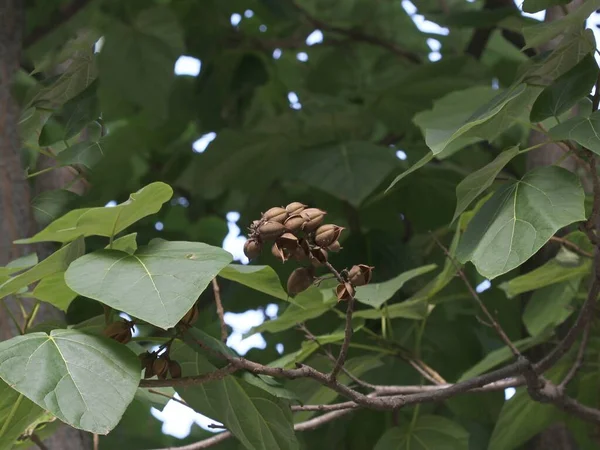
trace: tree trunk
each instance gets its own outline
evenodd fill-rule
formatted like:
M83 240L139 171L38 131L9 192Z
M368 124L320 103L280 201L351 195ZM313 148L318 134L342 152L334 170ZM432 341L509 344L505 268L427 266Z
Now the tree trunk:
M15 240L32 235L36 228L30 207L30 186L24 175L20 155L21 148L18 128L19 116L19 108L11 93L11 88L15 74L20 64L23 17L23 0L0 0L0 266L6 265L9 261L34 251L33 247L13 244ZM46 443L49 450L83 450L92 448L91 435L64 425ZM4 307L0 311L0 339L5 340L19 333ZM60 313L49 305L43 305L38 315L42 319L55 318ZM14 308L14 300L4 299L4 305Z

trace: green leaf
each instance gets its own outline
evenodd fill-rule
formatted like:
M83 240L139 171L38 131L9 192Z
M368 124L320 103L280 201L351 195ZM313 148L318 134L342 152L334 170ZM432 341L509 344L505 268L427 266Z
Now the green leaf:
M69 165L78 164L84 166L89 169L92 169L95 165L104 155L101 144L100 142L79 142L61 151L57 156L57 161L64 166Z
M544 404L531 399L525 387L516 388L516 394L509 400L505 402L498 418L489 443L488 450L510 450L518 448L534 436L562 418L565 414L554 405ZM560 381L570 367L566 364L560 364L549 371L546 375L550 380L556 383Z
M536 25L523 28L523 35L527 44L525 48L531 48L536 47L554 38L560 34L573 28L581 27L583 23L594 11L600 7L600 0L589 0L580 5L576 10L572 11L566 16L554 21L546 22Z
M453 221L464 212L475 199L489 187L491 186L499 172L519 153L519 146L514 146L502 152L491 162L477 171L471 173L466 177L457 185L456 190L457 203Z
M524 0L522 7L523 11L529 13L533 13L541 11L549 8L553 6L570 4L570 0Z
M133 399L140 379L139 361L135 354L124 346L107 338L89 335L73 330L53 330L49 335L45 333L32 333L16 337L0 343L0 378L41 407L71 426L94 433L105 434L117 425L126 408Z
M565 321L574 311L570 306L577 293L581 281L581 277L575 279L551 285L538 290L533 295L528 301L523 314L523 322L530 335L534 336L538 335L547 329L555 327Z
M463 381L482 374L514 358L514 356L509 348L504 346L489 353L480 361L468 370L462 374L458 382ZM526 338L512 343L522 352L523 352L544 342L550 337L551 333L549 331L536 336Z
M131 254L135 253L138 247L137 244L137 233L131 233L114 240L111 246L111 243L104 248L108 249L117 250L125 252Z
M61 189L42 192L32 200L32 208L35 220L41 226L46 226L65 213L69 204L80 197L74 192L62 189Z
M386 189L385 193L387 193L399 182L407 176L414 172L423 167L433 159L434 155L431 151L422 158L417 162L413 164L410 168L399 175L394 179Z
M23 270L29 268L38 264L38 258L36 253L31 253L24 256L18 258L9 262L5 267L0 267L0 275L9 275Z
M598 66L593 55L587 54L578 64L555 80L552 84L544 89L533 105L530 115L531 122L540 122L550 117L558 117L571 108L581 99L587 96L596 82L598 75Z
M394 427L385 432L377 443L373 450L408 450L412 449L435 450L441 449L448 450L468 450L469 446L469 434L458 424L442 416L426 415L420 415L412 427L411 422L405 420L400 427Z
M396 292L402 288L405 283L416 277L430 272L438 266L434 264L424 266L410 270L401 274L396 277L385 282L366 285L358 287L356 291L356 300L362 303L379 309L386 301L393 297Z
M380 185L382 181L399 163L393 150L366 142L344 142L336 146L301 152L301 163L296 166L300 168L297 172L297 178L302 182L322 190L357 207Z
M53 305L61 310L66 312L70 304L78 295L68 287L65 281L65 271L61 271L53 274L42 279L36 286L32 294L37 299Z
M530 272L507 281L499 285L500 289L504 290L509 299L523 293L558 283L581 278L589 273L592 266L592 262L590 258L582 257L566 249L561 249L559 255L546 263ZM568 254L569 258L565 257Z
M250 288L282 300L289 300L289 297L282 287L278 276L274 270L269 266L231 264L222 269L218 276L239 283Z
M1 380L0 381L0 450L10 450L17 439L23 433L40 418L45 415L45 411Z
M64 129L63 141L70 139L76 135L89 123L97 119L100 115L99 103L97 95L97 81L95 81L87 87L87 88L64 104L59 112L53 115L54 119L59 121L63 125Z
M171 10L164 7L145 8L130 26L114 20L106 32L104 45L99 57L99 76L101 83L101 98L103 109L107 98L102 91L106 90L114 97L134 104L162 117L166 113L171 85L174 79L174 63L183 51L183 38L181 30Z
M406 300L402 302L393 304L382 309L363 310L355 312L353 316L368 319L378 319L382 317L386 317L391 319L398 318L404 318L408 319L421 320L428 316L429 309L428 302L424 299L415 299L413 300Z
M228 376L222 380L215 381L192 387L178 389L181 395L195 410L223 423L247 450L295 450L299 448L293 429L291 412L288 404L260 389L232 376ZM201 355L186 346L176 342L171 349L171 357L181 364L184 377L198 375L213 371L217 369Z
M49 241L68 242L82 235L87 236L96 235L108 237L115 235L142 218L158 212L163 204L171 198L173 191L169 186L161 182L155 182L146 186L135 193L131 194L128 200L114 207L103 207L76 209L69 212L29 239L21 239L16 243L29 243Z
M557 140L565 140L569 139L574 141L595 153L600 155L600 138L596 131L600 126L600 111L596 111L587 117L581 116L575 117L553 127L549 132L552 139Z
M435 156L448 149L451 144L456 148L461 148L480 139L491 139L500 134L522 111L524 105L522 101L529 102L533 92L532 88L527 88L523 83L499 93L490 87L475 87L452 93L435 102L433 110L416 114L414 121L424 132L426 142ZM515 101L521 97L521 101Z
M78 294L97 300L116 309L165 329L173 327L189 310L211 281L232 259L229 253L219 248L200 243L184 242L171 242L155 239L146 246L142 246L133 254L115 250L100 250L83 256L70 265L65 277L67 285Z
M244 372L241 377L245 382L265 391L273 396L281 399L295 402L299 401L298 396L293 392L285 388L278 382L274 378L263 375L254 375L248 372Z
M494 195L486 202L470 221L457 249L457 258L463 263L471 260L482 276L492 279L517 267L527 260L541 248L559 229L572 223L585 219L584 204L584 192L576 175L563 168L552 166L547 166L529 172L520 180L507 183L496 191Z
M85 252L84 241L82 237L61 248L44 260L25 272L11 278L0 285L0 298L5 297L14 293L36 281L59 272L64 272L72 261L80 257Z

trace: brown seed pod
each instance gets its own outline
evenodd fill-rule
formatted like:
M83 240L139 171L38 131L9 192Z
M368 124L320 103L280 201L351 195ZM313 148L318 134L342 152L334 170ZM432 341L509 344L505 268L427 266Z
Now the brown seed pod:
M309 257L310 253L308 242L303 238L299 238L297 247L291 251L291 257L298 261L302 261Z
M258 232L261 239L266 240L271 240L276 239L286 232L286 227L282 223L269 221L264 223L258 228Z
M155 359L152 365L152 369L155 375L156 374L157 375L159 379L165 379L167 375L169 367L169 363L167 359L166 358L162 358L158 357L160 358Z
M182 369L180 365L177 361L171 360L168 363L168 369L170 374L172 378L177 379L175 378L180 378L182 374Z
M349 282L344 282L346 283L340 284L336 287L336 295L339 301L345 300L349 300L350 298L354 297L355 293L355 289L354 288Z
M326 261L327 263L328 256L327 251L321 248L315 248L310 251L310 259L311 263L314 267L318 267L322 266Z
M301 267L294 270L290 275L287 282L287 290L289 295L294 295L299 293L309 288L312 284L314 280L314 276L312 268Z
M287 250L279 245L276 241L271 248L271 252L275 258L279 259L283 262L286 262L289 258L289 254Z
M326 213L326 212L321 210L317 208L306 208L301 214L306 220L301 229L307 232L314 231L322 222Z
M155 375L152 368L153 367L153 363L156 358L156 354L154 353L145 352L139 355L142 368L144 371L144 378L150 378Z
M190 310L184 315L182 319L180 319L179 324L181 324L185 326L190 326L194 324L198 318L199 314L198 308L197 307L195 303Z
M308 219L300 214L289 215L288 219L284 223L285 228L291 233L295 233L301 230L303 225Z
M339 242L340 241L335 241L327 247L327 251L328 250L335 253L339 252L342 248Z
M373 267L362 264L358 264L360 265L355 265L349 270L348 274L348 278L351 283L355 286L362 286L368 284L371 280Z
M306 207L307 206L299 202L293 202L289 204L288 204L285 209L288 213L289 215L298 214L303 211Z
M285 208L279 207L272 207L262 215L262 220L268 221L282 223L287 219L288 213Z
M132 336L132 322L128 321L118 321L110 324L104 329L103 333L105 336L115 340L120 343L125 344L131 340Z
M258 240L251 238L246 241L243 249L246 256L249 260L253 260L259 256L261 252L262 248L261 244Z
M327 224L325 225L320 225L315 232L315 243L320 247L326 248L327 247L335 242L336 242L344 228L333 224Z
M277 239L277 243L282 247L288 249L295 249L298 245L298 239L294 234L287 232L281 236Z

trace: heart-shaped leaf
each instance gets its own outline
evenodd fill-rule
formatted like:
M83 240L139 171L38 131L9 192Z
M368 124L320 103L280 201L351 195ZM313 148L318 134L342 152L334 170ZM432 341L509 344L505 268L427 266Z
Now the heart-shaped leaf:
M170 186L161 182L155 182L146 186L135 193L131 194L128 200L114 207L104 207L76 209L59 218L33 237L16 241L18 243L29 243L49 241L62 242L68 242L80 236L87 236L96 235L108 237L115 235L142 218L158 212L162 205L171 198L173 192Z
M149 245L141 247L133 254L115 250L101 250L86 255L73 262L66 273L65 279L68 286L79 294L93 299L164 329L173 327L192 306L211 281L233 259L229 253L220 248L201 243L183 242L170 242L155 238Z
M597 111L586 117L582 116L575 117L564 122L554 127L550 131L550 136L556 140L564 140L569 139L574 141L585 147L600 156L600 137L597 131L600 129L600 111Z
M520 180L505 184L486 202L470 221L457 249L457 258L463 263L471 260L481 275L489 279L494 278L515 268L527 260L534 254L561 228L574 222L585 219L584 202L584 192L576 175L565 169L554 166L547 166L529 172Z
M140 379L140 369L138 357L126 347L108 338L90 335L74 330L54 330L49 334L39 332L22 335L0 343L0 378L38 405L70 425L93 433L106 434L117 425L126 408L133 399Z
M368 305L374 308L378 308L395 294L407 282L416 277L432 271L438 266L434 264L424 266L410 270L401 274L390 280L380 283L375 283L364 286L358 287L356 293L356 299L360 302Z

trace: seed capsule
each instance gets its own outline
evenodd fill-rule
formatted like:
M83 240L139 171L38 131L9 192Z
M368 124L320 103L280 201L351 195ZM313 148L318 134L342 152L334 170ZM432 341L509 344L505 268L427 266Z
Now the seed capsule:
M328 256L327 251L321 248L315 248L310 251L310 258L311 264L315 267L319 267L323 265L327 260Z
M177 361L170 360L168 363L168 369L170 374L172 378L180 378L182 374L182 369L180 365Z
M273 207L264 213L262 217L265 221L269 221L274 222L283 223L288 216L288 213L285 208L279 207Z
M258 232L260 236L263 240L270 240L275 239L279 237L286 232L286 228L282 223L269 221L264 223L258 228Z
M299 214L293 214L295 215L290 215L284 223L285 228L290 232L293 233L300 231L305 222L307 222L308 219L303 216Z
M169 362L164 358L159 358L154 360L152 367L153 372L157 375L159 379L165 379L167 375L169 367Z
M283 262L286 262L289 258L289 253L282 247L277 243L279 242L275 242L271 248L271 252L275 258L279 259Z
M197 306L194 304L190 310L186 313L180 321L179 323L186 326L190 326L197 321L199 313Z
M355 289L354 288L350 283L346 282L342 284L339 284L336 288L336 295L339 301L345 300L349 300L350 298L354 297L355 293Z
M306 220L301 229L308 232L314 231L322 222L326 213L326 212L321 210L317 208L309 208L304 210L301 214Z
M289 215L298 214L303 211L306 207L307 206L299 202L293 202L289 204L288 204L285 209L288 213Z
M156 357L154 353L145 352L139 355L142 368L144 371L144 378L150 378L155 375L152 368L153 367L153 363Z
M132 337L132 322L128 321L119 321L109 324L104 330L104 335L121 343L124 344L128 343Z
M295 260L300 261L304 260L309 257L310 253L310 248L309 250L308 242L303 238L302 238L298 240L298 244L296 248L291 252L291 258L292 256Z
M344 228L333 224L326 224L318 227L315 233L315 243L320 247L326 248L327 247L335 242L336 242Z
M371 280L373 267L362 264L352 266L348 274L348 278L351 283L355 286L362 286L368 284Z
M328 250L335 253L339 252L342 248L339 242L337 241L335 241L327 247L327 251Z
M294 295L299 293L309 288L312 284L314 280L314 277L312 268L306 268L302 267L294 270L290 275L287 282L287 290L289 295Z
M261 252L262 248L261 244L258 240L251 238L246 241L244 245L244 253L249 260L253 260L259 256Z

